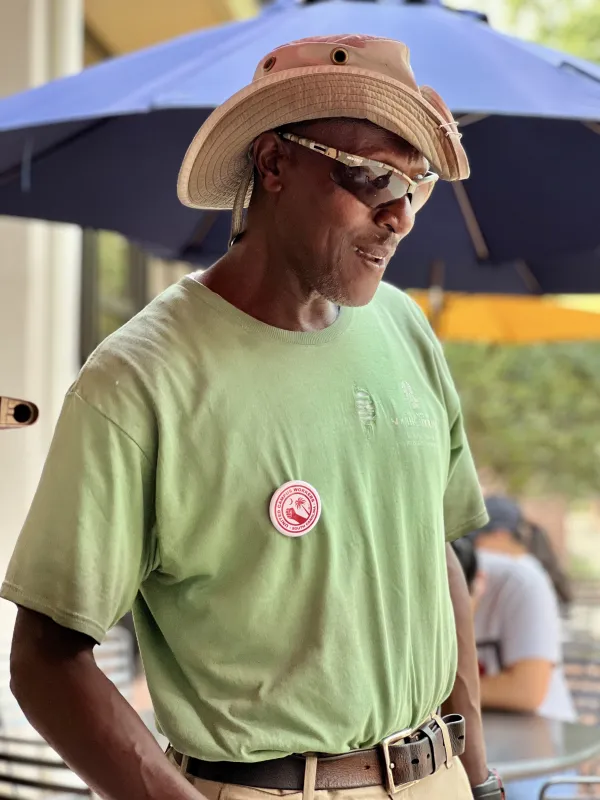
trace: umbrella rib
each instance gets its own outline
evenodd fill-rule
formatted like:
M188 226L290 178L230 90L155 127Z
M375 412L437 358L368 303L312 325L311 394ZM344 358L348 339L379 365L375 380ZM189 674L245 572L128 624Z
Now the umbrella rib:
M188 245L188 249L195 249L200 248L218 218L218 212L206 210L202 215L200 221L196 227Z
M528 264L523 260L516 261L516 269L523 279L528 288L535 294L543 294L541 286Z
M599 135L600 135L600 123L592 122L584 122L583 124L593 132Z
M462 214L469 234L475 250L479 259L484 260L489 260L490 253L482 231L477 219L472 205L465 188L461 182L453 182L452 185L460 210Z
M470 125L478 122L482 120L486 119L491 115L487 114L478 114L472 113L470 114L465 114L456 118L460 128L461 127L466 127Z
M26 181L27 188L29 189L32 182L32 174L34 166L48 157L52 156L66 146L83 137L95 131L100 127L114 120L117 117L104 118L93 124L68 136L37 154L31 157L29 150L34 140L34 136L26 140L21 161L17 164L9 168L0 174L0 186L5 185L21 175L22 177L24 168L27 170Z

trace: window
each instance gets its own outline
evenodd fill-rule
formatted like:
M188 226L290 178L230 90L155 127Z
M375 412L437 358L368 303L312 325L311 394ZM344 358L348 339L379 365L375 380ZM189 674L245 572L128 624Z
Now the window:
M150 255L117 233L89 230L84 232L82 268L80 359L82 364L102 340L120 327L136 314L154 297L194 268L184 262L165 261Z
M118 234L105 231L85 231L83 247L81 315L81 338L80 351L82 364L103 339L118 328L145 306L148 300L147 291L147 256L143 251Z

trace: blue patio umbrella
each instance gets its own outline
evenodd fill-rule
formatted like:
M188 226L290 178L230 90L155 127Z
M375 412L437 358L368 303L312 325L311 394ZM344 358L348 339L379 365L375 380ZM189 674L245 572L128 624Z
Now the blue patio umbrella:
M68 222L119 231L159 254L205 263L225 251L228 225L227 215L197 212L180 206L175 193L176 173L188 143L211 110L250 80L257 63L269 50L292 39L350 31L401 39L409 45L417 79L436 88L463 122L464 141L472 162L472 178L462 185L440 184L389 268L388 278L403 286L427 286L443 261L446 288L482 291L600 291L600 271L597 187L600 183L600 69L584 61L525 43L492 30L478 15L450 10L435 0L371 2L344 0L301 1L279 0L254 19L202 31L120 58L0 102L0 213ZM573 257L570 270L564 268L563 254L585 252L585 257Z

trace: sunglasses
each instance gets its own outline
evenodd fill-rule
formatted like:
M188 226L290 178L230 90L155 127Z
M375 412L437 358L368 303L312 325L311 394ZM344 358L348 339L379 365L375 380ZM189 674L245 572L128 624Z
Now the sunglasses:
M357 199L369 207L374 208L396 201L408 195L414 213L421 209L430 196L434 186L439 177L436 173L430 171L413 179L404 173L384 163L367 158L350 154L291 133L278 133L281 137L329 158L334 161L330 175L332 180L342 188L354 195Z

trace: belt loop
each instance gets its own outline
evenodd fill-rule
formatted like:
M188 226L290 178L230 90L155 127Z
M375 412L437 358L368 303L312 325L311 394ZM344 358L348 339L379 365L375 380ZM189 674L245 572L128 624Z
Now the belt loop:
M447 725L437 713L432 715L433 720L438 724L442 733L446 755L446 759L445 763L447 770L453 767L453 751L450 736Z
M194 784L194 777L188 774L188 767L190 759L190 756L182 754L182 760L180 765L179 770L182 775L189 783Z
M303 789L303 795L302 800L314 800L317 768L317 756L312 754L307 754L305 757L305 767Z

